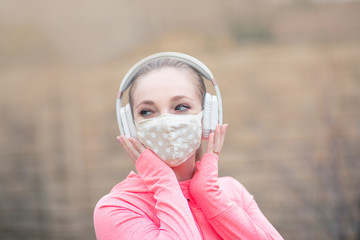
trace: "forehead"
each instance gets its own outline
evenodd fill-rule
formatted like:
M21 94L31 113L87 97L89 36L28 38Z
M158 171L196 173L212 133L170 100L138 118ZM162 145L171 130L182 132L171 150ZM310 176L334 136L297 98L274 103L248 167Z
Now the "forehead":
M158 97L159 95L166 96L184 95L195 99L197 95L195 81L193 76L185 69L181 69L169 67L166 67L154 70L140 77L136 80L136 84L134 87L133 96L134 102L140 101L143 99L152 99Z

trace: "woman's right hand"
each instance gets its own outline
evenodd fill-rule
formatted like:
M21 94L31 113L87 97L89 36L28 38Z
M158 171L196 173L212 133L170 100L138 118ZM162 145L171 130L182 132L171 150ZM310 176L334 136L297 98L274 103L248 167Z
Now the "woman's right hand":
M137 159L138 159L142 152L146 150L146 148L141 142L136 139L132 137L128 138L122 135L121 136L117 136L117 139L120 143L123 148L127 153L135 164L136 164Z

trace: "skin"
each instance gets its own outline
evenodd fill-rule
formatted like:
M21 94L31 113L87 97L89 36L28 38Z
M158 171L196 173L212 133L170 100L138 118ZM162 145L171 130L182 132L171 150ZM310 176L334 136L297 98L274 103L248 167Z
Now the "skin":
M134 121L138 122L139 120L151 118L159 116L163 114L196 114L200 113L202 109L201 105L202 101L196 91L196 85L190 73L183 69L178 69L169 67L165 67L160 69L154 70L147 74L138 78L133 93L133 105ZM210 133L206 150L207 153L213 153L219 155L223 145L227 127L227 123L223 125L217 124L215 132ZM124 136L118 136L117 138L121 145L135 164L141 153L147 148L135 138L128 138ZM187 180L192 178L195 171L195 153L183 163L176 167L171 167L179 181Z

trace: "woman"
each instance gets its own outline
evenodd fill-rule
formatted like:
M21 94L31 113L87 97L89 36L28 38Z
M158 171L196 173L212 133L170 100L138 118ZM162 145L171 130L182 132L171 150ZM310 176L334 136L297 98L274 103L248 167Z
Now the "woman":
M98 202L93 215L97 239L247 239L283 239L280 235L262 214L252 196L239 182L230 177L218 178L218 158L224 142L227 124L219 124L209 133L205 154L201 150L201 136L204 136L204 101L206 93L201 71L188 62L164 55L161 57L151 58L136 66L131 73L131 82L124 85L130 85L129 96L129 106L131 119L129 124L135 123L133 137L122 136L116 137L134 163L138 173L131 172L126 179L118 184ZM172 53L176 56L183 56L185 60L192 59L190 56Z

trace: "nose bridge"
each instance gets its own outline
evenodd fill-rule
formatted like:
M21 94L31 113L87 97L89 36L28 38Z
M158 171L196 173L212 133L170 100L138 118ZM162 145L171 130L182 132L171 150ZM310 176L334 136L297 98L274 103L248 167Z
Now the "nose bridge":
M169 103L166 101L161 101L161 102L158 107L159 115L170 114L171 112L171 108L170 103Z

